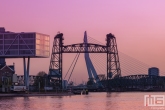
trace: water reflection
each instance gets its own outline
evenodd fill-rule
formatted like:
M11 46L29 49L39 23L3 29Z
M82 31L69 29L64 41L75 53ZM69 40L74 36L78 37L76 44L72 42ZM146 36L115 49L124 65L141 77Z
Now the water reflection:
M89 95L84 95L64 96L52 96L32 97L0 97L0 110L127 110L129 109L138 110L140 109L147 110L151 109L143 106L144 95L148 94L149 93L141 92L137 92L109 93L99 93L95 92L97 93L89 93ZM151 93L149 94L154 94L165 95L164 93Z
M63 105L63 102L62 104L63 100L62 101L63 97L61 95L59 98L58 96L58 101L60 102L57 103L57 107L55 108L59 108L57 109L62 110L63 108L62 109ZM53 109L55 107L54 105Z

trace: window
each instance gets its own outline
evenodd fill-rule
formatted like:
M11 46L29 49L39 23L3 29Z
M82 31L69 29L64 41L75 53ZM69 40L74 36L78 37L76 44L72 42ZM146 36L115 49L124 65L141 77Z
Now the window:
M13 40L5 40L5 44L12 44Z
M36 50L36 55L40 55L40 50Z
M9 55L17 55L18 54L18 50L8 50L6 54Z
M3 45L0 45L0 49L3 49Z
M0 44L4 43L3 42L3 40L0 40Z
M3 34L1 34L0 37L0 39L3 39Z
M18 45L12 45L11 44L10 49L18 49Z
M40 35L38 34L36 34L36 39L40 39Z
M24 39L24 40L26 43L27 44L34 44L34 39Z
M36 49L40 49L40 45L36 45Z
M36 41L36 44L40 44L40 40L38 38Z
M21 34L21 37L24 39L34 39L34 34L33 33L29 34L31 33L27 34L28 33L24 34Z
M4 34L4 39L13 39L14 40L17 36L17 34L13 34L9 33L11 34Z
M20 54L32 54L30 50L20 50ZM34 52L33 50L32 52Z

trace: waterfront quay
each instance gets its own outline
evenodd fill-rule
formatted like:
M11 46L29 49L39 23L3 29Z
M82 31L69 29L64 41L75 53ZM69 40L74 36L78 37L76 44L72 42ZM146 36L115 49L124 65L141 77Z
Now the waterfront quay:
M2 93L1 92L0 97L28 97L41 96L70 96L74 94L72 93L55 93L51 92L49 93L40 93L34 92L36 93Z

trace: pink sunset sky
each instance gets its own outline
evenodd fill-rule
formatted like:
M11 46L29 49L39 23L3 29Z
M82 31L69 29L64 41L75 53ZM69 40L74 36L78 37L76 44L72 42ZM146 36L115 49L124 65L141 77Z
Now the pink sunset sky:
M118 46L118 50L143 62L147 64L158 68L163 71L165 71L165 6L165 0L103 0L105 1L99 0L28 0L24 1L20 0L1 0L0 5L0 27L5 27L6 31L19 32L37 32L46 34L50 35L50 52L51 50L54 36L56 35L58 31L62 32L64 35L64 45L66 44L79 43L83 42L83 36L85 29L89 36L101 42L105 43L105 36L109 33L113 33L116 37ZM30 74L34 75L41 71L48 72L49 66L50 58L45 58L43 59L31 59L30 70ZM82 71L86 68L82 54L81 58L74 72L73 80L75 78L78 80L86 80L87 76L86 71ZM15 62L16 70L16 74L23 75L23 59L6 59L8 66L14 62ZM64 72L65 74L73 59L76 54L65 54L64 57Z

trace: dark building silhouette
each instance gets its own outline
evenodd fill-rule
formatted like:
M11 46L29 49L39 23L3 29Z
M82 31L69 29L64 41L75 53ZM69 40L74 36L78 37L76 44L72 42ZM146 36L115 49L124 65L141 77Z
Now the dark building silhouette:
M149 75L159 76L159 69L155 67L152 67L148 69L148 75L151 76Z
M10 66L4 65L6 66L0 66L0 88L1 88L0 92L9 92L10 90L11 85L12 87L12 79L14 72L15 74L14 65L8 65Z

